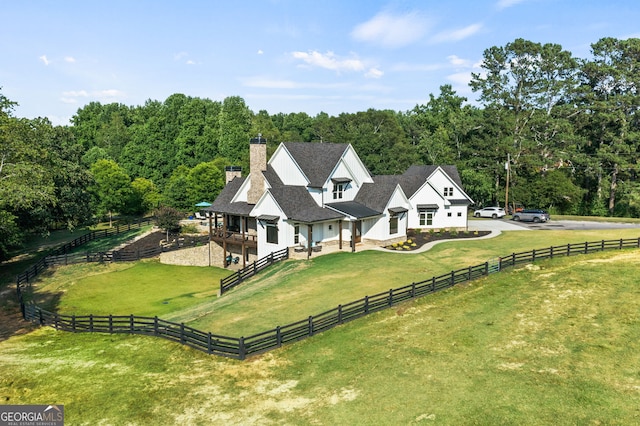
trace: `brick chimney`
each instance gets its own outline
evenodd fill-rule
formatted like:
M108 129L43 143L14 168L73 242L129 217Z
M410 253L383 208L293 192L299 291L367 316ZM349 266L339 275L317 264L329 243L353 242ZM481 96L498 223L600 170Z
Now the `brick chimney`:
M240 166L226 166L225 169L225 183L229 183L231 181L236 177L241 177L242 167Z
M247 200L248 204L256 204L259 199L264 193L264 178L262 172L267 170L267 156L266 139L259 133L258 137L250 139L250 187L247 196Z

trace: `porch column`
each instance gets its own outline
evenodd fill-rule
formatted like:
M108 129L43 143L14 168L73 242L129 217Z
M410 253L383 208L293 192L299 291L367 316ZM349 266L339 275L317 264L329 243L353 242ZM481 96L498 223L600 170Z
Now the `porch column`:
M225 268L227 265L227 260L226 262L227 254L227 240L226 236L227 224L227 214L223 214L223 227L222 231L223 245L223 251L224 253L223 262Z
M353 252L357 251L355 249L356 243L355 239L356 231L356 223L357 222L353 221L350 223L352 224L351 228L351 251Z
M209 228L208 249L208 265L211 266L211 254L212 234L213 229L212 220L212 212L209 211L208 214Z
M342 220L340 220L338 221L339 229L339 249L342 250Z
M313 233L312 228L313 230L313 225L309 224L307 228L308 229L307 238L307 256L308 258L311 256L312 250L312 246L311 248L312 243Z
M242 244L241 248L242 256L242 264L244 269L246 266L246 257L245 253L246 247L246 239L245 232L247 228L248 224L248 222L247 217L243 217L241 222L242 224Z

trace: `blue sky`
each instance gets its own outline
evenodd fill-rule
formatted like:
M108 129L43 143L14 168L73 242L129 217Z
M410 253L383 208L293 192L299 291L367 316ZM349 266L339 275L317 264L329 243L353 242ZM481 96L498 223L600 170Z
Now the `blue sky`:
M427 102L430 93L438 95L440 85L451 84L458 93L472 100L476 97L468 87L471 72L478 72L483 50L522 38L541 43L558 43L579 58L589 58L591 44L603 37L640 37L640 3L636 0L530 0L408 1L348 0L300 1L286 0L244 1L80 0L0 0L0 91L19 105L13 113L19 117L48 117L55 125L67 124L77 110L92 101L141 105L148 99L163 101L174 92L220 101L229 96L241 96L251 110L273 113L305 112L313 116L322 111L331 115L375 109L409 110Z

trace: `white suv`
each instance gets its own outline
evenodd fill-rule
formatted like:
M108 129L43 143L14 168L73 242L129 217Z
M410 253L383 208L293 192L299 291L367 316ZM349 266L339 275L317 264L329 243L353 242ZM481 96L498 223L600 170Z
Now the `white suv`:
M506 213L504 209L500 207L486 207L479 210L474 211L474 217L478 218L483 217L491 218L495 219L505 217Z

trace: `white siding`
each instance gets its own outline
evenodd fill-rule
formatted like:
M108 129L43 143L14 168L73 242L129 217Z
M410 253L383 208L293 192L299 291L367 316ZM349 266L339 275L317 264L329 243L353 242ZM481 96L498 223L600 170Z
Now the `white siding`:
M408 224L408 217L411 213L411 205L401 189L397 187L384 210L384 215L376 220L371 220L367 221L367 230L365 233L364 222L363 223L363 238L379 240L387 240L393 238L397 238L406 236L406 231ZM398 215L398 224L397 233L390 234L390 223L391 217L388 209L393 207L404 207L410 211Z
M343 160L346 166L350 170L353 177L357 184L361 186L364 183L369 183L373 182L371 176L364 165L361 161L354 149L350 144L343 156Z
M275 171L285 185L298 186L305 186L309 183L300 169L297 164L290 155L288 151L284 149L284 145L281 144L268 162Z
M286 222L286 218L273 198L270 193L266 193L258 202L251 212L251 216L256 217L263 215L267 215L280 216L277 223L278 231L278 244L267 243L267 225L263 222L257 221L258 247L258 259L268 256L271 253L285 248L289 246L293 245L293 234L294 230L292 226Z

